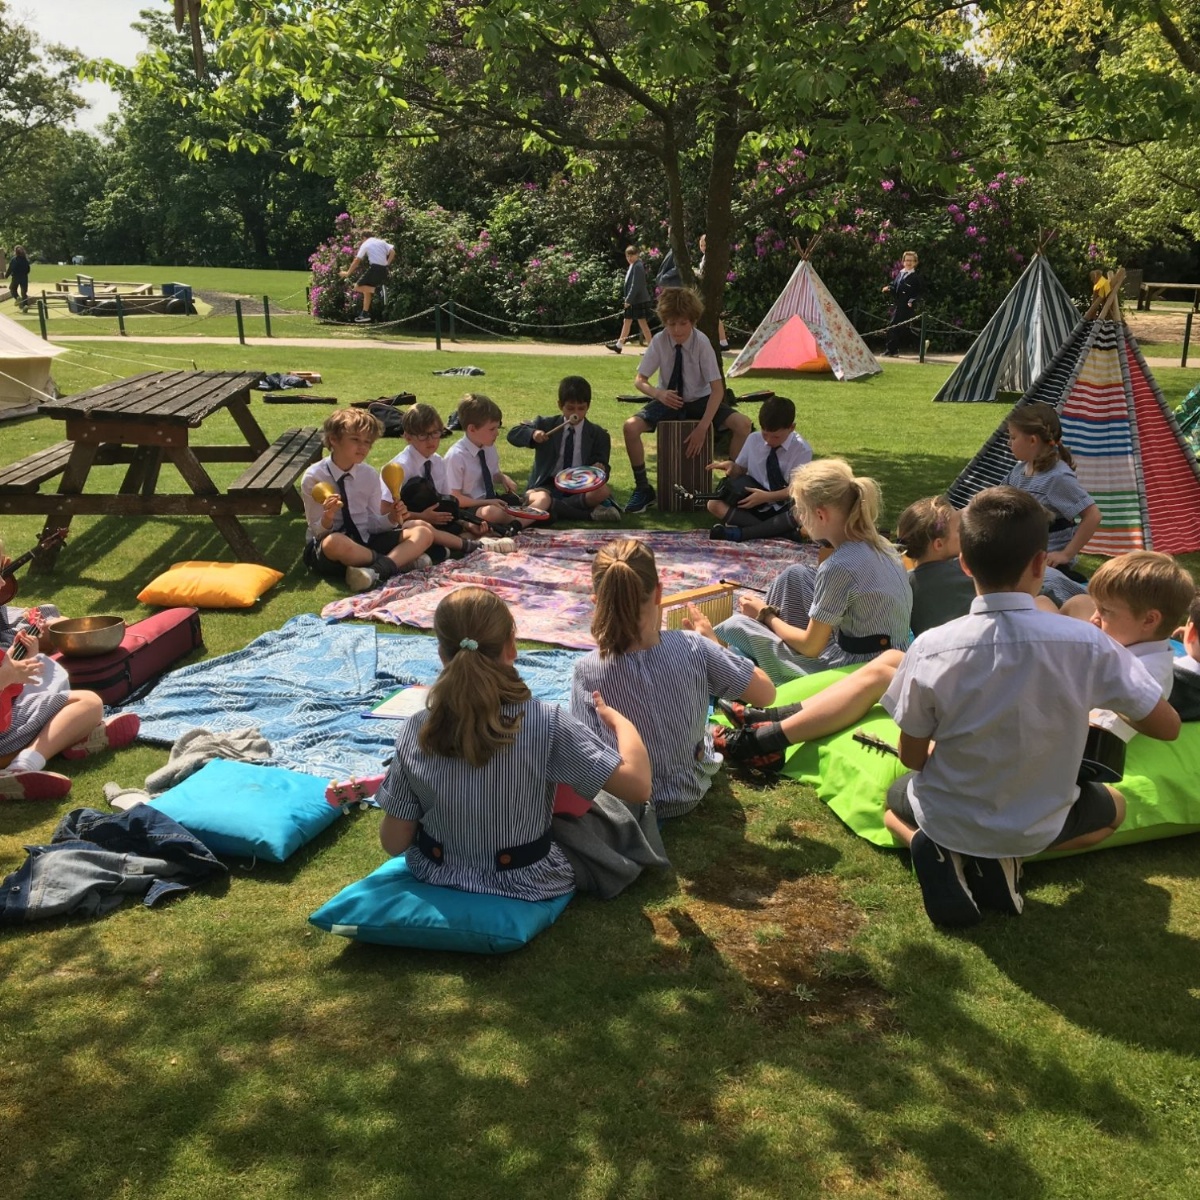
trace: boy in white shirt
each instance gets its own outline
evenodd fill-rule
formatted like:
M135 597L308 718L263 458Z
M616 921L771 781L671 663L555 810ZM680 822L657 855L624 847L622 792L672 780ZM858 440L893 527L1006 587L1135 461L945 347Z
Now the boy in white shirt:
M881 702L900 727L900 758L912 770L889 789L884 824L909 847L928 916L938 926L966 926L980 920L980 906L1015 915L1024 907L1018 887L1021 859L1047 849L1082 849L1110 837L1125 817L1121 794L1104 784L1076 784L1091 708L1103 707L1122 712L1137 731L1167 741L1179 736L1180 718L1163 698L1161 685L1122 647L1095 626L1041 611L1035 607L1046 565L1048 528L1046 512L1033 496L1012 487L994 487L978 493L963 512L960 535L962 566L975 579L977 595L969 614L921 634L910 647Z
M1200 591L1193 596L1190 603L1187 620L1181 634L1185 653L1173 660L1174 686L1170 697L1172 705L1184 721L1200 721Z
M707 469L725 472L726 480L719 490L729 497L707 501L707 509L719 521L709 532L713 540L743 541L778 536L795 538L801 532L794 518L789 483L793 471L813 460L813 449L795 430L795 404L785 397L770 396L762 404L759 417L762 430L749 435L735 461L715 461Z

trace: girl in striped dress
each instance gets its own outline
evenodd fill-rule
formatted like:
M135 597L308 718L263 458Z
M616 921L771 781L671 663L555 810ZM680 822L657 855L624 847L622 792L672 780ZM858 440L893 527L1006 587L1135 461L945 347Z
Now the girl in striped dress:
M748 594L739 600L740 612L716 627L718 639L756 661L775 683L852 662L869 661L888 648L905 649L909 645L912 592L898 553L875 528L882 498L876 481L854 475L848 462L835 458L809 463L793 473L790 487L797 517L812 540L831 543L834 551L815 568L801 563L788 568L771 584L765 599Z
M517 656L515 621L506 605L493 592L465 586L440 601L433 619L443 670L430 691L426 709L406 722L396 742L394 759L377 798L385 813L379 839L389 855L407 854L408 869L419 880L465 890L535 901L567 894L576 888L571 865L550 835L556 785L562 782L589 800L603 789L630 804L646 804L650 791L650 769L644 745L632 724L595 694L588 699L597 724L610 734L606 742L560 708L535 700L514 667Z
M1047 566L1059 568L1072 575L1075 559L1101 524L1101 510L1076 478L1073 457L1062 441L1062 428L1057 411L1052 405L1038 402L1017 406L1006 419L1010 451L1017 462L1006 481L1008 485L1030 492L1052 515Z
M593 558L592 574L596 608L591 628L599 649L576 662L572 686L572 712L598 736L611 743L613 735L603 727L602 714L589 703L593 692L602 692L633 722L646 745L653 771L653 805L658 820L683 815L699 805L723 759L714 752L708 721L710 695L737 698L753 705L770 704L776 690L764 673L744 658L717 645L699 632L663 630L660 606L662 594L653 553L640 541L624 539L604 545ZM697 610L692 610L691 623L709 627Z

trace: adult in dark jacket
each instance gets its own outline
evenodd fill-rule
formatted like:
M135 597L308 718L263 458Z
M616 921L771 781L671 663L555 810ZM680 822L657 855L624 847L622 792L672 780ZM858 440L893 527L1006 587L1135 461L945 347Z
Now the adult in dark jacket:
M18 244L13 251L13 255L6 272L6 277L11 277L10 294L20 305L25 310L28 306L28 293L31 265L24 247Z
M882 289L884 293L892 293L893 303L886 343L885 356L893 357L898 356L901 339L905 331L913 327L903 324L914 316L918 309L923 290L923 282L918 272L918 254L912 250L904 252L901 269L897 274L893 282Z

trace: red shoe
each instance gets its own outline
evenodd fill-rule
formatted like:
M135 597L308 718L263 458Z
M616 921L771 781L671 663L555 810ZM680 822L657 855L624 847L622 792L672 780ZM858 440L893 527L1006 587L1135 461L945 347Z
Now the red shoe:
M105 750L122 748L135 740L140 729L140 717L135 713L125 713L105 719L94 728L85 740L63 750L60 755L67 760L82 759Z
M47 771L0 771L0 799L9 800L42 801L58 800L69 794L72 784L71 779L59 773Z
M334 807L361 804L376 793L386 777L384 773L360 779L353 777L346 781L331 780L325 792L326 801Z

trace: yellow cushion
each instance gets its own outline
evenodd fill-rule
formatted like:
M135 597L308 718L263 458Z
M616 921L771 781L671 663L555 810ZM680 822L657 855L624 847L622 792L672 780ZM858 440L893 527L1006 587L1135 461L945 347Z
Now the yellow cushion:
M194 606L200 608L249 608L267 591L283 578L282 572L258 564L190 561L174 564L170 569L157 577L138 594L138 600L145 604L163 606Z

